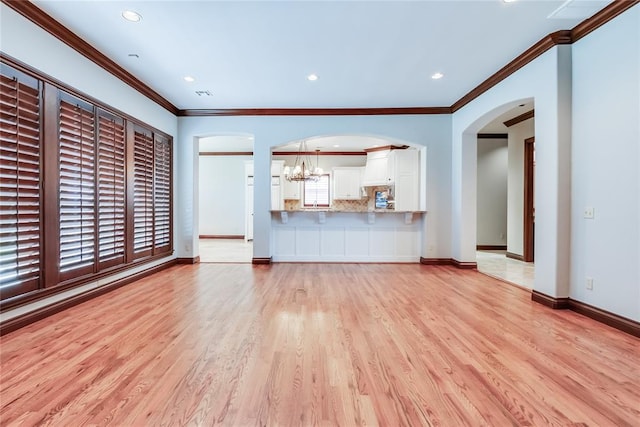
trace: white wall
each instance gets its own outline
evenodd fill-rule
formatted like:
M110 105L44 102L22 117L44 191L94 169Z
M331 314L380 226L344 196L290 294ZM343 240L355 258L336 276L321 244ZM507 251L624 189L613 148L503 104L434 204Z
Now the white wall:
M570 77L571 45L563 45L554 47L453 114L452 149L452 252L455 259L466 262L475 260L477 202L476 198L477 132L496 117L525 101L534 100L536 109L535 131L536 139L536 160L535 195L536 217L535 277L534 290L555 297L566 297L569 293L569 273L570 187L566 184L570 183L570 111L563 107L570 106L570 83L568 92L565 84Z
M507 242L507 251L514 254L520 255L524 255L524 243L523 239L524 227L524 140L534 136L534 119L529 119L512 126L508 129L508 204L507 231L508 235Z
M507 241L507 173L508 168L507 139L478 139L477 157L477 245L505 245Z
M451 162L451 115L392 115L387 116L311 116L185 117L179 118L179 145L177 153L180 173L177 191L180 209L176 218L177 225L180 230L176 246L181 257L196 256L195 250L199 223L197 204L198 187L198 166L197 143L199 137L224 134L249 134L254 136L255 213L254 218L254 258L271 257L271 227L269 174L272 148L286 143L314 136L333 135L365 135L381 137L394 141L428 147L426 198L426 208L428 212L422 225L424 238L421 257L450 258L451 228L450 198Z
M536 111L535 126L536 150L535 198L536 214L535 279L534 290L555 297L569 297L634 320L640 319L640 178L639 171L640 161L640 6L634 7L572 45L556 46L479 97L453 115L452 178L452 251L456 259L467 261L474 259L476 200L475 186L476 142L475 133L492 119L516 105L522 100L534 98ZM588 206L595 207L595 220L582 219L583 208ZM585 290L585 277L594 278L594 291Z
M571 298L635 320L640 321L640 93L640 6L636 6L573 45L573 141L571 259ZM595 219L583 219L584 207L594 207ZM585 288L586 276L594 279L592 292Z
M199 156L200 167L199 172L199 212L200 224L199 235L236 236L245 234L245 161L252 160L252 156Z

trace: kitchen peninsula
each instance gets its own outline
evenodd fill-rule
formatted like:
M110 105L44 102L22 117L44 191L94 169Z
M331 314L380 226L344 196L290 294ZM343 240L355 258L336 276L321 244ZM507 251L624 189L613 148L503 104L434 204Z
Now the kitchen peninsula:
M273 210L271 225L273 236L272 261L312 262L419 262L424 211L396 211L390 210L358 211L339 211L328 209L324 210L303 210L293 211Z
M410 263L419 262L422 248L422 236L426 213L421 207L419 165L419 154L417 150L385 150L375 150L367 154L367 164L363 167L335 167L331 169L331 197L329 206L308 206L303 201L303 184L282 180L283 203L272 205L271 216L272 244L272 261L277 262L401 262Z

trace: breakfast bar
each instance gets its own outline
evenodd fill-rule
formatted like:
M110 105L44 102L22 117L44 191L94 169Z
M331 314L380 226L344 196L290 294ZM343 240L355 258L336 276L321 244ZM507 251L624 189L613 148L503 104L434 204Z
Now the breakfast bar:
M425 211L398 211L386 209L379 209L363 211L348 211L325 208L321 209L286 210L272 210L271 222L272 236L272 253L274 262L403 262L408 263L419 262L420 258L421 238Z

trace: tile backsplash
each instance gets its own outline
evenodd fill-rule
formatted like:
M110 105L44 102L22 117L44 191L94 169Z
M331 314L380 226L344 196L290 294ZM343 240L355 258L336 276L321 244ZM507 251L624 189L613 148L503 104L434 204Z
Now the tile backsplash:
M366 192L367 196L357 200L333 200L331 207L331 209L340 211L351 212L365 212L374 209L375 205L374 195L376 191L387 191L389 187L381 186L379 187L366 187ZM303 208L301 200L284 200L284 209L289 211L302 210Z
M333 203L332 208L336 210L354 212L367 211L368 207L368 199L360 199L358 200L334 200Z

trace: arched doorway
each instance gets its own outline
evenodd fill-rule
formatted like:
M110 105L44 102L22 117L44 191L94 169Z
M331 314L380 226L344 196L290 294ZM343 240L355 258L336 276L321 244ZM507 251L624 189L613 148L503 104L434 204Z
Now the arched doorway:
M533 250L533 183L534 177L532 140L535 133L533 100L520 104L497 117L479 130L477 141L477 269L481 272L529 289L533 289L534 279Z

